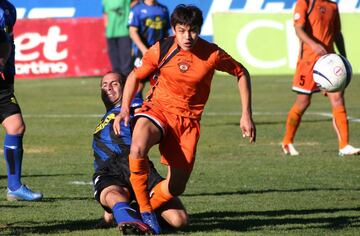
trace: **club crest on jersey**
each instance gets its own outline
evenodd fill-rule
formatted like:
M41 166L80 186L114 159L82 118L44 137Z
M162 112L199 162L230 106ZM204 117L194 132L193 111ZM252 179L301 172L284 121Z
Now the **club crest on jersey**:
M180 72L185 73L187 70L188 72L188 70L190 66L188 63L184 62L182 62L178 63L178 64Z
M320 12L324 14L325 12L326 14L326 8L324 7L320 7Z

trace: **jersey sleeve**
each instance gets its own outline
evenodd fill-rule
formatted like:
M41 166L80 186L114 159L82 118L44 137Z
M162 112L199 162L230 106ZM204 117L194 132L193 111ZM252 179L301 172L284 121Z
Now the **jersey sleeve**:
M5 22L5 15L3 9L0 8L0 43L7 43L9 42L9 38L7 32L5 30L6 25Z
M140 18L137 10L137 7L133 7L135 8L132 8L129 14L128 22L128 26L131 26L139 28L141 24Z
M307 18L308 4L306 0L298 0L296 3L294 12L293 17L294 22L294 26L300 26L305 25Z
M141 80L146 78L154 72L155 72L158 66L158 62L160 51L160 45L158 41L156 44L149 48L149 49L145 54L142 59L142 63L141 66L137 67L134 68L134 72L137 78Z
M219 48L215 64L215 69L221 71L226 72L237 77L237 78L241 77L244 73L244 69L243 65L234 59L222 49L220 48Z

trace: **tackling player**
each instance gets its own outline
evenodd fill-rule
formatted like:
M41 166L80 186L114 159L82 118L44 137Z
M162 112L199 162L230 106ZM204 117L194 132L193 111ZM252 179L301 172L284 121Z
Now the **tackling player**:
M195 160L196 147L200 134L200 119L210 92L211 83L215 70L223 71L237 77L237 85L241 96L242 110L240 125L243 135L250 138L250 142L254 142L256 137L255 126L252 119L251 94L250 76L245 68L218 46L208 42L199 37L203 21L202 13L200 9L194 6L181 4L177 6L171 16L171 25L174 36L174 40L168 54L178 49L178 52L159 69L160 44L156 44L147 51L143 58L142 66L134 69L128 76L124 91L121 113L115 117L114 128L116 134L123 132L120 122L124 121L128 126L130 115L130 105L141 80L158 70L158 79L139 112L135 113L136 123L134 129L129 159L131 175L130 180L140 207L141 214L143 221L151 226L156 233L160 232L155 216L152 202L156 202L156 206L161 206L168 200L183 193L193 168ZM158 143L161 155L161 162L168 166L168 174L165 180L156 185L152 191L152 198L149 200L148 183L148 178L150 163L148 159L148 153L150 148Z
M16 9L8 0L0 0L0 121L6 132L4 142L4 155L7 167L8 183L7 196L7 200L21 200L32 201L41 200L43 196L41 192L34 192L21 182L21 173L23 153L23 146L22 142L25 131L25 123L24 123L20 108L14 95L15 60L15 50L13 30L16 20Z
M94 133L93 146L95 160L94 165L95 173L93 177L93 182L95 191L94 195L96 199L103 207L108 214L113 214L116 222L124 234L140 234L151 233L151 229L147 225L143 223L137 212L128 205L135 199L129 178L130 174L129 168L128 157L131 140L131 131L129 125L127 128L121 123L122 132L119 136L115 135L112 128L115 116L121 111L121 104L123 93L123 89L126 78L115 72L108 72L101 80L101 96L106 108L106 113L96 128ZM181 228L187 225L188 217L186 212L181 202L178 198L170 198L162 208L153 206L157 213L169 224L175 228ZM149 192L158 182L159 184L163 179L150 162L149 172L148 187ZM131 111L141 106L141 102L138 104L139 99L134 99L131 105Z
M293 144L295 135L301 121L303 115L311 103L312 94L319 91L312 77L313 71L313 67L318 58L327 53L334 53L334 42L341 56L346 57L346 53L343 36L341 32L341 26L339 13L337 3L326 0L298 0L295 7L294 20L294 25L296 33L300 41L300 49L296 71L293 82L292 90L298 93L295 102L289 112L286 123L286 131L282 143L282 148L285 154L289 154L293 156L299 155ZM338 137L339 156L343 156L360 154L360 149L349 145L349 130L343 90L339 92L330 92L326 93L332 107L333 121L333 125Z

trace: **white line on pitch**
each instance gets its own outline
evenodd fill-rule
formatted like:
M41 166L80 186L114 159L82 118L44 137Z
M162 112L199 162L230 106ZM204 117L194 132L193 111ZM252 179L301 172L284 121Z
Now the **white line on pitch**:
M91 185L94 184L90 181L91 182L81 181L70 181L69 184L74 185Z
M103 116L100 114L24 114L26 115L22 115L26 118L86 118L88 117L93 118L95 117L98 118ZM222 115L229 116L240 116L240 112L204 112L203 116L224 116ZM254 117L255 116L275 116L273 115L282 116L286 116L288 112L253 112ZM332 113L320 112L308 112L305 114L309 115L313 115L330 118L332 117ZM352 122L360 122L360 118L348 117L348 120Z

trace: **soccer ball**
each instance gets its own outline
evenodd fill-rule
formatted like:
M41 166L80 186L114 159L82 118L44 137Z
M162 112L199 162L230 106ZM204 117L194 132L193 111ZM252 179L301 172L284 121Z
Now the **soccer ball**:
M313 78L318 87L322 90L328 92L335 92L344 90L350 82L352 74L352 69L351 65L348 60L344 57L334 53L324 55L318 59L314 66L313 71Z

